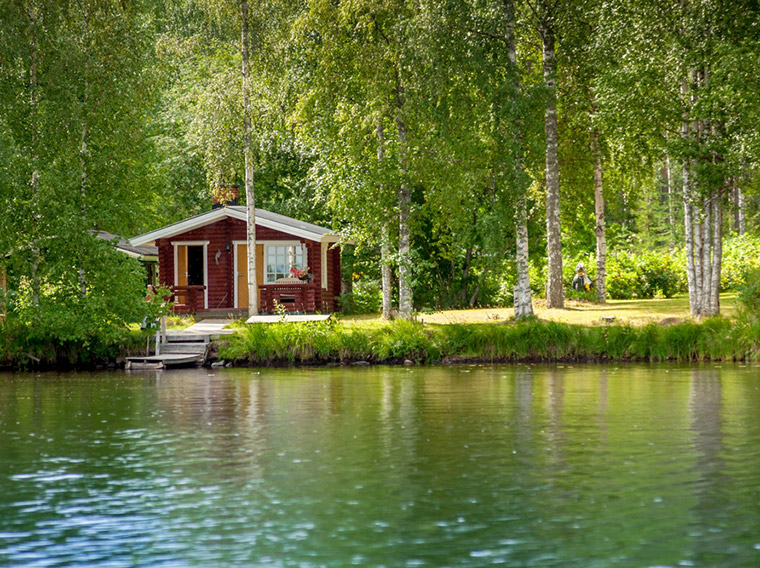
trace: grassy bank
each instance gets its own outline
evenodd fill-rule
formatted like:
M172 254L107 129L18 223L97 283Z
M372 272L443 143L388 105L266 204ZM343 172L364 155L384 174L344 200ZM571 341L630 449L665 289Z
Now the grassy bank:
M691 319L688 296L683 294L671 298L651 299L609 300L603 304L591 302L565 299L565 309L556 309L546 308L545 299L534 299L533 303L534 313L539 319L571 324L594 325L599 323L601 317L613 316L616 323L628 325L641 326L673 318L681 320ZM484 308L432 311L425 311L419 314L418 318L428 324L442 324L500 323L515 317L513 308L490 307ZM721 315L728 317L737 316L737 294L729 292L720 295ZM356 325L382 322L378 314L362 315L340 316L342 321Z
M74 337L58 337L12 321L0 321L0 369L24 370L33 368L54 370L71 369L86 369L115 364L130 354L144 353L149 332L138 329L128 329L116 326L107 330L101 330L97 333L84 334Z
M339 322L331 323L251 325L227 340L220 350L220 357L240 365L347 363L361 361L376 363L397 363L409 360L418 363L431 363L467 361L502 362L533 361L659 361L754 360L760 356L760 324L741 324L725 318L714 318L700 323L684 322L669 326L650 324L642 326L620 325L586 326L539 320L532 320L515 323L428 325L399 321L390 324L350 325Z

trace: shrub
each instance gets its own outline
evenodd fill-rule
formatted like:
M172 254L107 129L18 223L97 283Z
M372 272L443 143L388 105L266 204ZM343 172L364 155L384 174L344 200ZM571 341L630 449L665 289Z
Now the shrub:
M608 295L614 299L651 298L660 295L669 298L684 289L684 282L676 261L667 253L646 252L634 255L623 251L618 253L614 256L608 256L606 285Z
M342 312L346 314L356 314L379 313L382 307L382 292L377 281L358 281L353 284L353 292L341 295L338 299L338 304Z
M760 237L744 234L746 235L732 235L724 241L721 278L721 290L740 290L743 285L748 282L747 277L753 274L757 276L760 265Z
M740 315L746 322L755 322L760 321L760 268L753 268L746 271L741 278L742 283L738 287L737 299Z

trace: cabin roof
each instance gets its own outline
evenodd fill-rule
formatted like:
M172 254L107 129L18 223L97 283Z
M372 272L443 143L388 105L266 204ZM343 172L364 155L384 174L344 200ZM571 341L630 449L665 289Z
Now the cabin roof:
M178 235L209 225L227 217L240 220L246 222L246 206L223 206L135 237L130 239L130 243L135 246L154 244L157 239L168 238ZM337 242L340 237L329 229L310 223L298 220L262 209L256 207L256 224L268 228L309 240L320 242Z
M99 239L111 242L119 241L115 243L117 249L134 258L142 259L146 257L156 257L158 254L158 250L156 246L147 245L137 246L132 244L120 235L109 233L105 231L92 231L95 237Z

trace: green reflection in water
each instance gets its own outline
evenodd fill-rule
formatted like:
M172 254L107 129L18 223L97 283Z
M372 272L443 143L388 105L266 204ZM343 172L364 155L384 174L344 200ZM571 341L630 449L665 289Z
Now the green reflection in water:
M476 366L419 368L226 370L134 374L0 375L0 566L523 566L758 566L760 555L760 372L752 367L594 366L560 367Z

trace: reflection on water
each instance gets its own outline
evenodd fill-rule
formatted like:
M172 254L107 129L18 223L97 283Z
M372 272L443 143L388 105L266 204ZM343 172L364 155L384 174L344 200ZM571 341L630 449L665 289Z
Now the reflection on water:
M0 375L0 566L563 566L760 566L760 372L751 367L595 366L471 366L447 368L200 370L142 374Z

